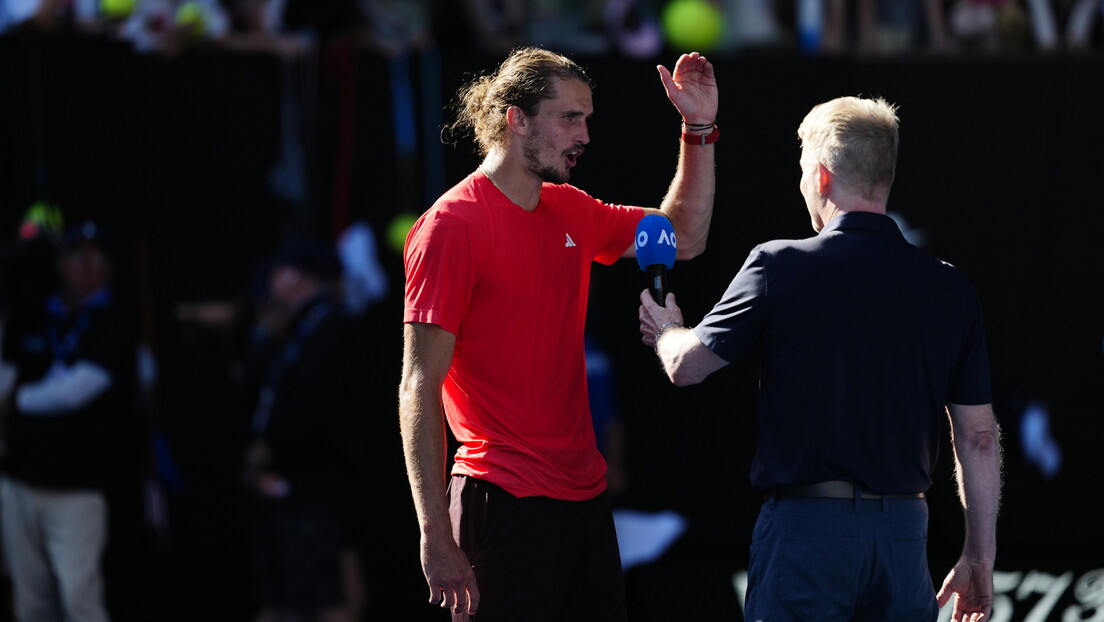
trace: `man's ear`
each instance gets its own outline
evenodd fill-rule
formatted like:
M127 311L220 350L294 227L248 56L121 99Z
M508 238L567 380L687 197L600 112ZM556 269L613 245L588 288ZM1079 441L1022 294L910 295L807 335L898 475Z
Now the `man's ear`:
M514 132L520 135L527 135L528 129L527 117L520 107L516 106L510 106L506 111L506 121L509 128Z
M817 187L818 193L822 196L827 196L831 190L833 181L833 175L830 170L826 168L823 164L817 163Z

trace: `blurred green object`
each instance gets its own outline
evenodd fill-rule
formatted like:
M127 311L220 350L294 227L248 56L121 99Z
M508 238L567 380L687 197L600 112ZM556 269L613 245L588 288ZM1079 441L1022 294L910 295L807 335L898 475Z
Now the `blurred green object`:
M715 6L706 0L673 0L663 10L661 21L664 34L670 48L675 51L684 53L693 52L705 53L714 49L720 41L723 28L723 22L721 14Z
M402 255L405 245L406 238L411 228L418 219L418 215L406 212L408 213L401 213L394 217L388 226L387 231L387 239L390 247L397 253Z
M103 15L110 19L124 19L130 16L134 11L136 7L136 0L100 0L100 10Z
M43 201L38 201L31 205L25 213L19 227L19 238L24 239L29 239L41 236L54 237L59 237L64 226L64 220L61 210L56 205Z
M177 25L188 27L188 34L194 37L202 37L206 31L206 18L202 7L198 2L190 1L180 5L176 12L175 19Z

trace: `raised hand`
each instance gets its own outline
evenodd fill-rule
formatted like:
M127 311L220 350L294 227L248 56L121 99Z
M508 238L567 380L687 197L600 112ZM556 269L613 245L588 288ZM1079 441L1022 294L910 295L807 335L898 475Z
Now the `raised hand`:
M716 119L719 98L717 85L712 64L703 56L696 52L681 55L677 61L673 73L661 64L657 66L664 87L670 100L678 110L686 122L697 124L713 123Z

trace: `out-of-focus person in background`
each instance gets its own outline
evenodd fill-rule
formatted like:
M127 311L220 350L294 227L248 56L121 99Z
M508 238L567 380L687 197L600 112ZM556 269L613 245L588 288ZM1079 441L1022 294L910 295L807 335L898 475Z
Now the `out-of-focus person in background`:
M133 475L134 465L126 460L134 448L123 445L137 436L136 336L112 289L112 263L105 231L96 222L82 222L66 231L56 260L61 283L40 314L12 323L4 333L3 359L15 369L16 377L6 405L7 448L0 485L0 517L5 555L12 581L15 615L18 622L100 622L108 619L102 561L108 543L112 493L119 481Z
M244 475L253 500L253 565L259 607L258 622L353 622L364 605L364 587L351 533L350 503L353 496L355 439L351 432L354 417L366 416L363 383L365 354L358 346L355 317L347 312L340 293L342 267L334 246L317 240L292 240L277 251L267 276L269 305L259 323L268 328L256 406L251 421L252 436L245 454Z

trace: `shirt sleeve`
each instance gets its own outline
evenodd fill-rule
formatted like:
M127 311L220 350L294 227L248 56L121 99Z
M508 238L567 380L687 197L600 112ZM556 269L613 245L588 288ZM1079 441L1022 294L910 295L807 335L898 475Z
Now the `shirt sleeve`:
M967 330L962 352L957 363L948 397L950 403L965 405L975 405L992 403L991 379L987 341L980 305L975 293L974 302L976 311L972 317L972 321Z
M59 415L75 411L86 406L112 386L112 375L104 368L94 363L79 359L72 365L57 364L44 379L21 386L16 392L16 403L20 410L26 414L35 415Z
M762 331L766 319L767 284L765 256L760 247L756 247L749 255L741 269L733 279L723 297L693 330L701 342L713 352L729 363L737 362L749 352Z
M454 334L458 332L460 323L468 306L477 276L477 259L474 254L478 244L472 237L472 228L455 214L435 210L426 213L413 227L408 237L404 254L406 275L404 321L435 324Z

